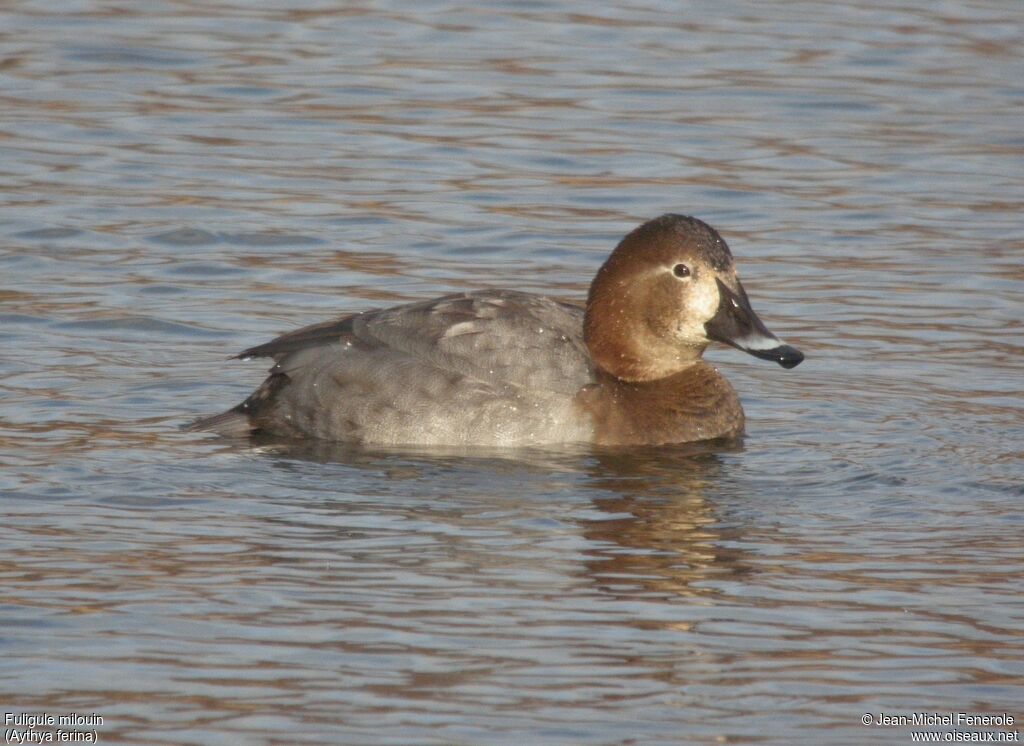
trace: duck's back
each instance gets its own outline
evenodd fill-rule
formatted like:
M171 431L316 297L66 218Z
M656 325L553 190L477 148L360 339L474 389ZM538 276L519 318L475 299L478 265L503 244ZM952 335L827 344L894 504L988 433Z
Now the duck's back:
M583 309L543 297L514 291L483 291L446 296L438 299L360 314L304 328L244 352L241 357L273 357L277 362L264 384L248 400L231 411L238 417L233 425L275 434L372 443L507 445L591 440L593 429L573 404L577 392L594 378L582 336Z

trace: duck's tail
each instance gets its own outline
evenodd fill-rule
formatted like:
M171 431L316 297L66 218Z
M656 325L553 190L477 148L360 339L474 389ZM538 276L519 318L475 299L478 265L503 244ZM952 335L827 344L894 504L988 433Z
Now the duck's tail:
M271 375L242 403L227 411L217 415L198 419L182 428L189 432L213 432L225 437L247 437L261 430L258 420L271 407L277 394L290 380L286 374L272 370Z

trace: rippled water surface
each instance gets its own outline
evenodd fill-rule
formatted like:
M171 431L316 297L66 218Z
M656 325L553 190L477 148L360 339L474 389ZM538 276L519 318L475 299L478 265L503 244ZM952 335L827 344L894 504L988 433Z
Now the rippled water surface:
M331 743L909 743L912 727L860 725L863 713L1006 712L1024 719L1023 303L1024 293L1024 12L1017 2L741 2L519 3L113 2L8 2L0 12L0 696L5 713L98 713L100 742L150 744ZM263 366L224 359L277 333L337 314L469 288L508 287L578 298L615 241L641 220L668 211L699 215L728 238L754 304L771 328L807 352L807 362L791 372L724 348L708 352L741 393L749 420L742 448L600 451L584 448L472 453L242 445L178 431L183 422L237 403L262 378Z

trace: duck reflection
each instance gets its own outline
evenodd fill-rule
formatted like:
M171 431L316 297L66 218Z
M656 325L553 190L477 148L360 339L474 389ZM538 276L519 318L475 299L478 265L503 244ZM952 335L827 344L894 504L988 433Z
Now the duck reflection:
M422 449L374 448L318 441L267 440L249 441L270 455L282 457L281 468L295 468L292 459L342 465L385 480L396 493L406 492L395 483L415 483L414 495L429 485L429 494L470 493L471 499L507 501L516 488L519 501L536 498L520 491L548 487L576 498L583 491L600 513L596 518L592 511L576 511L573 520L587 542L585 565L587 575L601 592L622 599L713 596L717 591L706 581L735 577L751 571L741 551L729 547L730 538L738 538L738 529L730 528L717 497L728 490L728 471L722 456L742 450L741 441L729 440L666 447L599 449L584 445L576 449L479 450L430 448ZM419 505L414 511L451 512L450 503L446 508Z
M720 510L707 495L718 491L727 474L720 454L741 450L741 445L736 440L706 444L690 444L669 449L659 448L598 453L591 469L592 487L607 494L592 500L609 517L580 521L584 535L594 548L587 566L592 579L603 591L620 598L683 596L704 596L715 592L705 581L748 573L742 553L726 546L732 532L722 526Z

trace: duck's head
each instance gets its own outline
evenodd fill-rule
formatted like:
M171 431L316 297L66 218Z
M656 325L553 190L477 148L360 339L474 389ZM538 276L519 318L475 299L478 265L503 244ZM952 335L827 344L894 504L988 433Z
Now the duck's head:
M595 363L604 371L624 381L653 381L681 371L696 362L711 341L723 342L763 359L774 360L786 369L798 365L805 356L773 335L756 315L739 280L729 248L718 232L700 220L670 213L639 226L621 241L592 281L587 303L584 328L586 344Z

